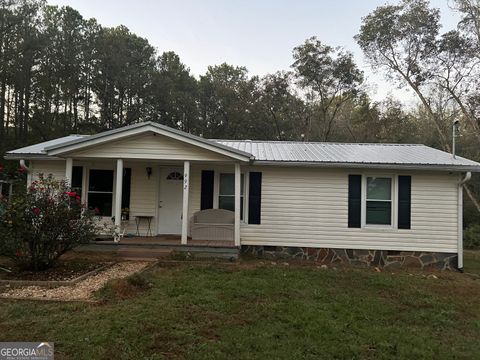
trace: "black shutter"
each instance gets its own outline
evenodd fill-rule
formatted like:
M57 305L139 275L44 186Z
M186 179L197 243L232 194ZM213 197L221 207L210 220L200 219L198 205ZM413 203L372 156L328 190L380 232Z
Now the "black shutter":
M129 209L130 207L131 182L131 168L125 168L123 172L122 189L122 194L121 207L122 209L126 208ZM126 220L129 220L129 212L127 212L127 216Z
M214 185L214 171L210 170L203 170L201 177L201 210L210 209L214 208L213 207Z
M411 229L411 176L399 176L398 179L398 229Z
M249 172L249 183L248 220L248 224L261 224L261 196L262 176L262 172Z
M349 175L348 201L348 227L353 228L361 228L361 191L362 175Z

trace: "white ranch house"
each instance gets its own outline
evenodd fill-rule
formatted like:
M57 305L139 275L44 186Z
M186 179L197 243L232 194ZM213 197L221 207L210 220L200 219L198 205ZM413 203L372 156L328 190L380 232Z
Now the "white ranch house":
M118 228L126 227L125 234L135 234L146 235L177 235L182 245L192 245L197 240L221 240L228 245L256 255L306 258L323 262L343 262L380 266L416 265L420 267L463 268L462 227L462 184L470 178L470 172L480 171L479 163L422 145L378 144L355 144L235 140L209 140L151 122L145 122L89 136L73 135L10 151L4 157L19 160L28 170L29 183L41 173L67 179L89 207L95 208L107 223L113 217Z

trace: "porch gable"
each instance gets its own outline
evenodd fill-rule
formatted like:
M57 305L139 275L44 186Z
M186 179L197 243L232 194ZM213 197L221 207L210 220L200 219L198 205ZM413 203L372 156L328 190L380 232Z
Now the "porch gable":
M178 150L178 144L184 145L182 151L192 152L205 151L223 156L225 159L249 162L254 159L252 154L220 144L216 142L162 125L152 122L146 122L104 132L76 140L52 146L46 147L45 150L48 156L71 157L75 154L90 150L94 150L95 155L97 155L97 148L115 142L123 140L127 141L132 138L151 135L161 137L165 143L170 143L165 146L172 146L176 140L177 143L172 149ZM142 144L139 144L137 140L135 145L131 144L127 144L136 151L131 151L131 154L138 154L138 151L142 149ZM113 149L117 158L121 157L118 152L119 147ZM157 159L155 152L145 159ZM148 156L148 144L146 144L146 155ZM153 147L154 150L159 145L158 142ZM112 148L110 151L106 150L107 154L111 154ZM137 156L132 158L146 158ZM182 159L187 160L184 156Z
M68 153L68 157L79 159L85 158L130 159L159 160L182 160L218 162L232 160L228 156L162 135L152 132L145 133L99 144L83 150L82 149Z

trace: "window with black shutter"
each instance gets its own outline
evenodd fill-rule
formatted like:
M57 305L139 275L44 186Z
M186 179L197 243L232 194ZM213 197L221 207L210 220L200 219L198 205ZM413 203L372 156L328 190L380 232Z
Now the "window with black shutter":
M201 207L200 205L201 210L209 209L213 209L214 191L214 170L203 170L201 174Z
M411 176L398 176L398 229L411 229Z
M248 224L261 224L261 199L262 177L262 172L250 172L249 175L248 214Z
M348 227L355 228L361 228L361 212L362 206L361 199L362 179L362 175L349 175L348 196Z

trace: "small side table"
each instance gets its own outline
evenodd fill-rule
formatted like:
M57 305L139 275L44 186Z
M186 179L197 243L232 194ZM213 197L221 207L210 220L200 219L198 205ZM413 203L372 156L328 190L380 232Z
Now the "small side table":
M136 217L135 215L136 231L136 235L139 236L140 236L140 234L139 227L142 220L146 221L147 223L147 231L145 236L153 236L153 234L151 228L151 224L153 217L154 216L146 215L137 215Z

